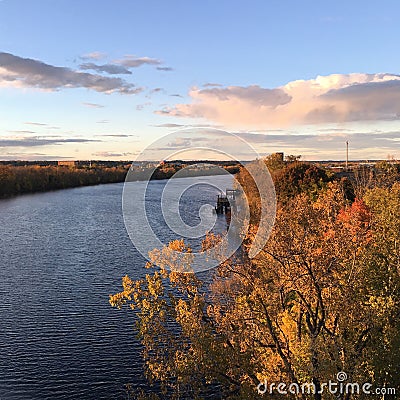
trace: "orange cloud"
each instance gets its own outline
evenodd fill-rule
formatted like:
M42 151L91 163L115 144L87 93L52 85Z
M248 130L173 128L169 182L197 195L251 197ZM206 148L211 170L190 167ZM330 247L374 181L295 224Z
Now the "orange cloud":
M257 86L241 87L237 86L204 88L193 87L189 93L193 101L188 104L178 104L174 108L161 110L159 114L185 117L202 118L218 123L230 128L261 128L282 127L321 123L339 123L351 121L358 121L396 119L400 117L400 76L391 74L370 74L355 73L351 74L335 74L327 76L319 76L315 79L293 81L281 87L270 89Z

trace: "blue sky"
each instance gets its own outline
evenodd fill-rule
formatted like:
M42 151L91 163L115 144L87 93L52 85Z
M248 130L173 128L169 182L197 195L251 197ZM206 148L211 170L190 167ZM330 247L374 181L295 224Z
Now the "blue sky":
M352 159L386 158L388 154L400 159L400 89L398 39L400 35L400 3L396 1L340 1L332 2L310 1L196 1L2 0L0 4L0 159L134 159L139 152L159 138L177 129L201 126L212 129L198 133L204 137L202 147L212 147L212 142L221 139L214 127L236 133L264 154L279 150L303 155L305 159L343 159L344 142L349 139ZM171 150L188 144L171 143Z

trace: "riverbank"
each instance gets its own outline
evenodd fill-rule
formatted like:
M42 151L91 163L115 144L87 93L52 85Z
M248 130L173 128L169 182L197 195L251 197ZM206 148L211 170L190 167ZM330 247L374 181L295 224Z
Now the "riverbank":
M239 171L239 166L233 165L224 165L220 166L216 165L206 168L193 166L185 169L186 165L169 163L161 165L154 170L154 167L141 167L135 166L130 171L130 165L126 163L114 166L99 165L93 166L77 164L73 166L63 165L0 165L0 199L7 198L23 194L41 192L78 187L102 184L124 182L127 176L129 170L128 181L155 180L170 179L180 170L179 177L187 177L219 175L226 171L233 174Z

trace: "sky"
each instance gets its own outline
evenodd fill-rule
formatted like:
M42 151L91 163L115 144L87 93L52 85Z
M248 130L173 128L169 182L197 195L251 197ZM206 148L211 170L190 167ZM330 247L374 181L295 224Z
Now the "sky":
M126 0L0 0L0 160L43 160L134 160L149 146L155 149L160 140L173 152L198 147L197 158L215 158L211 152L216 143L225 143L229 153L231 132L244 140L262 156L277 151L299 155L305 160L342 160L345 156L345 142L349 141L350 159L400 159L400 54L398 50L400 34L400 4L397 0L361 1L262 0L258 1ZM181 140L166 140L165 135L180 131ZM243 159L255 156L231 149ZM185 128L191 132L185 140Z

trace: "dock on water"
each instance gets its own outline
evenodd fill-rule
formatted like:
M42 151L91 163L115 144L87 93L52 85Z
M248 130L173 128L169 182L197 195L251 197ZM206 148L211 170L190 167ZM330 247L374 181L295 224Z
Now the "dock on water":
M225 194L221 194L217 196L217 204L215 208L215 210L217 214L230 213L231 209L231 207L234 203L235 202L236 190L232 189L226 189L226 190Z

